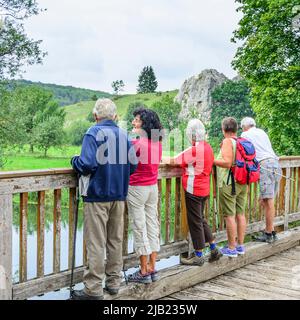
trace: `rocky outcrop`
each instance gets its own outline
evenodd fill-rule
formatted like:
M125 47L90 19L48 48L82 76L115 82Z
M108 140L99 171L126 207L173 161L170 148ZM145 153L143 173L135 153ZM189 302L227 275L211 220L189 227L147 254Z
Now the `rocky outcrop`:
M182 110L180 114L180 118L189 119L196 111L200 116L202 121L205 123L209 122L210 118L211 111L210 107L211 103L211 92L218 86L228 79L224 74L220 73L216 70L212 69L206 69L199 74L192 77L186 80L182 86L178 94L175 98L175 101L179 102L182 106Z

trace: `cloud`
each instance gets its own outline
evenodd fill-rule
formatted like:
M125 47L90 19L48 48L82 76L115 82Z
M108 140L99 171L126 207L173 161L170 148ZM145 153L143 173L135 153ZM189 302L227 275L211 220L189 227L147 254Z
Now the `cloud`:
M240 17L235 10L236 6L233 0L212 0L208 1L192 0L132 0L128 1L120 0L87 0L83 2L68 0L55 1L51 0L39 0L40 6L48 9L43 13L26 21L26 29L32 38L43 40L42 48L49 52L42 66L29 67L24 77L33 80L65 84L102 90L111 91L111 81L118 79L124 79L126 92L135 92L138 76L142 68L146 65L153 65L159 84L159 90L168 90L180 87L185 79L207 68L214 68L230 77L235 75L230 64L236 50L236 46L230 42L231 34L236 27Z

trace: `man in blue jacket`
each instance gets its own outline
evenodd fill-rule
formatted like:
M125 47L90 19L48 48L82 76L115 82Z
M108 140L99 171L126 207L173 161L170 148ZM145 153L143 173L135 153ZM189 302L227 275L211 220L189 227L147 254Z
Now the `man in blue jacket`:
M90 128L85 135L83 141L81 155L73 157L71 161L73 169L80 174L84 181L82 191L84 206L84 238L86 242L87 254L87 265L83 277L84 289L73 292L73 300L103 300L103 292L102 283L105 277L105 288L111 294L117 294L121 283L121 272L123 263L122 254L123 232L123 219L130 175L135 171L137 161L134 150L128 138L127 132L119 128L115 122L117 115L116 105L110 99L99 99L96 103L93 111L97 124ZM106 267L103 261L107 258Z

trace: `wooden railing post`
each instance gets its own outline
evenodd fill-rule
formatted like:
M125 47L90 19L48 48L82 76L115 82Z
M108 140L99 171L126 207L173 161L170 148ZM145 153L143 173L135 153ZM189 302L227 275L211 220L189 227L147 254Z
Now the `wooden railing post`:
M12 300L12 237L12 224L13 208L12 195L11 194L7 195L0 195L0 300Z
M288 215L290 212L290 176L291 170L292 169L288 168L286 170L286 175L285 196L285 208L284 225L284 229L285 231L288 230L288 224L289 222Z

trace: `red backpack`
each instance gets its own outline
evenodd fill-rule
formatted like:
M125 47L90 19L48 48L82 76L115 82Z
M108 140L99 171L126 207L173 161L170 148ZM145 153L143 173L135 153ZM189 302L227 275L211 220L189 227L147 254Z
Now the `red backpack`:
M255 157L256 157L256 153L254 145L248 140L243 138L233 138L236 142L236 154L235 165L230 169L228 177L227 184L229 183L229 179L231 176L232 186L232 195L236 195L235 188L235 182L243 185L253 183L258 181L260 177L260 166L258 162Z

